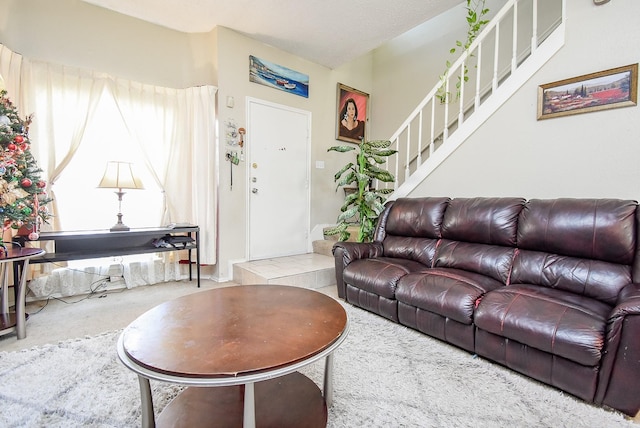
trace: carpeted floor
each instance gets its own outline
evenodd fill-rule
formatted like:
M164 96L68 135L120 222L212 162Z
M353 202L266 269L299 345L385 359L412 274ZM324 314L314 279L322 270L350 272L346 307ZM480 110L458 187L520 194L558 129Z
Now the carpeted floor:
M347 305L351 328L348 338L336 352L334 405L329 411L328 427L614 427L637 427L619 413L592 406L453 347L359 309ZM119 330L81 339L63 341L14 352L0 352L0 426L21 427L131 427L140 426L140 402L137 378L117 360L116 346ZM152 382L155 406L157 413L180 391L180 387ZM317 362L302 371L321 386L323 363Z

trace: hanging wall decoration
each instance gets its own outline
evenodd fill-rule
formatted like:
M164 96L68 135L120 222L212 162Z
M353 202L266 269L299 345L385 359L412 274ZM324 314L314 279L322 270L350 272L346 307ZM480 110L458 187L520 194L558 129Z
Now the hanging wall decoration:
M338 82L337 91L337 108L336 139L339 140L359 144L366 136L366 129L368 108L369 94L365 93L342 84Z
M538 119L543 119L622 107L637 105L638 73L638 63L626 66L620 67L545 84L538 87Z
M256 83L294 94L303 97L308 98L309 94L309 76L304 74L259 58L249 55L250 75L250 81Z

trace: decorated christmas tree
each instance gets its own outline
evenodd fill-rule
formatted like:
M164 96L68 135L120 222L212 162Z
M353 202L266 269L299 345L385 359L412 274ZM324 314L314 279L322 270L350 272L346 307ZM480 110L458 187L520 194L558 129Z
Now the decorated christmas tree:
M25 119L21 119L17 110L8 97L6 90L1 90L0 95L0 220L3 232L10 228L28 231L28 237L32 240L38 239L41 222L45 222L51 217L46 205L52 200L46 194L46 182L40 177L42 170L38 167L37 162L31 152L28 134L33 115L29 115ZM0 247L4 247L0 237Z

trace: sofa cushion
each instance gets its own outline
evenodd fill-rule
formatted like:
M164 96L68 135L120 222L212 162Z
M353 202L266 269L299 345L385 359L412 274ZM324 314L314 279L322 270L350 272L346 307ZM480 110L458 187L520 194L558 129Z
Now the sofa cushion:
M387 217L384 227L387 235L403 236L421 238L439 239L441 236L441 227L445 211L451 199L442 197L438 198L432 198L400 198L389 203L392 205Z
M394 258L400 258L417 261L429 267L433 266L433 261L438 241L433 239L397 236L393 236L387 235L383 242L383 253L385 257Z
M442 229L442 237L451 240L505 246L516 246L516 241L519 215L525 204L525 199L521 198L456 198L451 201L445 213Z
M442 240L438 246L436 255L433 263L434 267L451 268L460 269L481 274L492 278L500 282L504 285L508 281L515 250L514 248L491 245L478 244L456 241Z
M597 300L561 290L553 289L527 284L514 284L488 292L480 301L475 313L474 322L478 328L551 354L560 356L586 366L595 366L599 364L603 350L607 320L611 307Z
M518 244L519 252L514 261L512 281L539 285L561 289L601 300L613 305L619 292L631 279L631 271L636 247L635 214L637 203L633 201L612 199L580 199L562 198L549 200L534 199L528 202L520 216L518 234Z
M555 254L523 250L518 250L514 260L510 282L515 283L536 284L546 287L560 289L588 297L597 299L614 306L623 287L632 282L631 275L631 266L621 265L601 261L563 256Z
M477 300L488 291L503 286L500 282L488 277L479 274L456 269L432 268L425 272L408 274L399 280L396 290L396 299L400 302L446 317L467 325L473 323L473 314Z
M520 216L517 240L519 248L576 257L605 261L618 264L631 265L635 254L635 213L637 205L636 201L609 199L578 199L563 198L546 200L532 199L527 203Z
M368 292L373 293L386 298L395 298L396 287L399 279L411 272L419 272L427 269L427 266L412 260L397 258L378 257L378 258L356 260L344 268L343 277L345 283Z

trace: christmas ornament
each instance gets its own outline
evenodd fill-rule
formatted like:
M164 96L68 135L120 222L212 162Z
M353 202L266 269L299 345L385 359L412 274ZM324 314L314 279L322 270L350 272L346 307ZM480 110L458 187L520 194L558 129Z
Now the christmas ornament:
M7 145L7 149L11 151L15 151L17 147L15 144L11 143Z
M24 188L27 188L32 186L33 182L28 178L24 178L20 181L20 185Z
M34 241L39 239L39 233L35 232L31 232L28 236L28 239Z
M19 144L23 142L24 141L24 137L21 135L17 135L14 137L14 141Z

